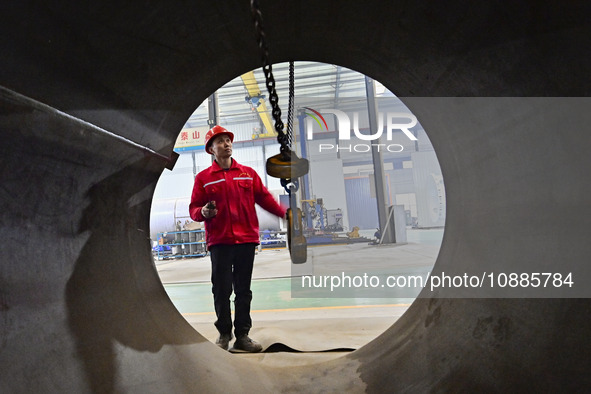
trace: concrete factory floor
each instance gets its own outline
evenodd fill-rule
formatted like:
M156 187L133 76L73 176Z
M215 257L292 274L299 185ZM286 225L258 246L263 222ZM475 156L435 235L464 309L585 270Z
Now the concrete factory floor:
M262 249L256 256L253 277L252 329L251 336L263 345L263 352L258 354L236 353L236 357L274 366L295 366L330 360L344 355L368 343L386 330L404 313L415 298L373 298L331 297L315 298L303 298L292 295L291 279L320 272L329 272L328 267L337 265L341 271L370 273L396 265L428 273L438 255L443 229L431 230L409 230L410 243L376 246L360 243L345 245L317 246L308 250L308 265L297 266L291 265L288 249ZM214 342L218 334L213 324L215 320L210 281L210 260L207 256L200 258L174 259L156 261L157 270L173 303L192 326L210 341Z

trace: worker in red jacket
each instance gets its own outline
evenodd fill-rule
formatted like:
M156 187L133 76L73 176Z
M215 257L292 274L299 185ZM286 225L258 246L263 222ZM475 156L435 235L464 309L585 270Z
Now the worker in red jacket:
M252 323L250 315L250 307L252 298L251 281L256 246L259 244L259 226L255 207L255 203L278 217L285 217L286 209L278 204L272 194L266 189L257 173L251 168L237 163L232 157L232 143L235 135L217 124L205 135L205 151L215 156L215 160L210 167L198 173L195 179L189 210L191 218L196 221L204 221L208 248L210 252L212 267L212 289L217 318L215 325L220 335L215 343L226 351L232 338L232 325L230 299L233 289L235 308L234 331L236 340L233 346L235 350L250 352L258 352L262 350L262 346L248 336Z

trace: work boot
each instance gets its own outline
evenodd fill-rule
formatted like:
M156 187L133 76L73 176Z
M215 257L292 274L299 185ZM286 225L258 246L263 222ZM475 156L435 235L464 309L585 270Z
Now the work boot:
M220 334L217 340L216 341L216 345L225 350L228 350L229 346L229 342L233 339L233 337L231 333L227 333L229 334Z
M248 337L249 336L245 334L237 338L234 344L233 349L235 350L247 352L254 353L260 352L262 349L262 345Z

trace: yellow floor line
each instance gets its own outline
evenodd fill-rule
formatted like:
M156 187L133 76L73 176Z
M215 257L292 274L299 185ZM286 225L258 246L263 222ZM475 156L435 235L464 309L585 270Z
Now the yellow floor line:
M331 309L343 309L366 308L393 307L407 307L412 304L400 304L373 305L363 305L341 306L310 307L293 308L279 309L257 310L250 311L253 313L280 312L301 311L324 310ZM214 314L214 312L197 312L195 313L183 313L182 316L188 316L205 315Z

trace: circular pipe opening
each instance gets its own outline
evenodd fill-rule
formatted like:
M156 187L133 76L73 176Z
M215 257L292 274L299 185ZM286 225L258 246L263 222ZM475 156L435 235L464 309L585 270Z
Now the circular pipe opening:
M257 208L261 234L261 246L255 262L253 309L253 335L291 309L291 319L334 316L342 319L352 315L369 319L358 331L372 330L373 336L353 339L353 343L312 348L289 342L290 333L266 340L270 352L283 343L283 349L309 350L356 349L375 338L404 312L422 288L439 252L445 218L445 195L442 176L433 147L416 117L383 85L345 67L313 62L295 62L295 104L292 149L310 161L310 173L300 182L302 186L297 194L308 244L308 262L301 265L290 264L286 244L286 223ZM203 138L210 124L219 124L235 133L233 158L254 168L277 199L286 205L288 196L277 178L270 177L265 171L265 160L279 151L262 71L254 70L241 75L221 87L198 107L179 134L174 147L180 157L173 172L163 172L155 191L151 215L151 234L157 266L169 295L181 313L203 334L212 341L217 335L212 323L215 319L209 281L209 265L202 224L193 222L187 211L195 174L211 165L212 157L203 150ZM288 63L274 65L276 85L284 120L287 116L289 91ZM384 211L378 212L376 191L380 186L384 192ZM328 326L324 330L310 324L310 331L325 332L335 320L326 320Z

